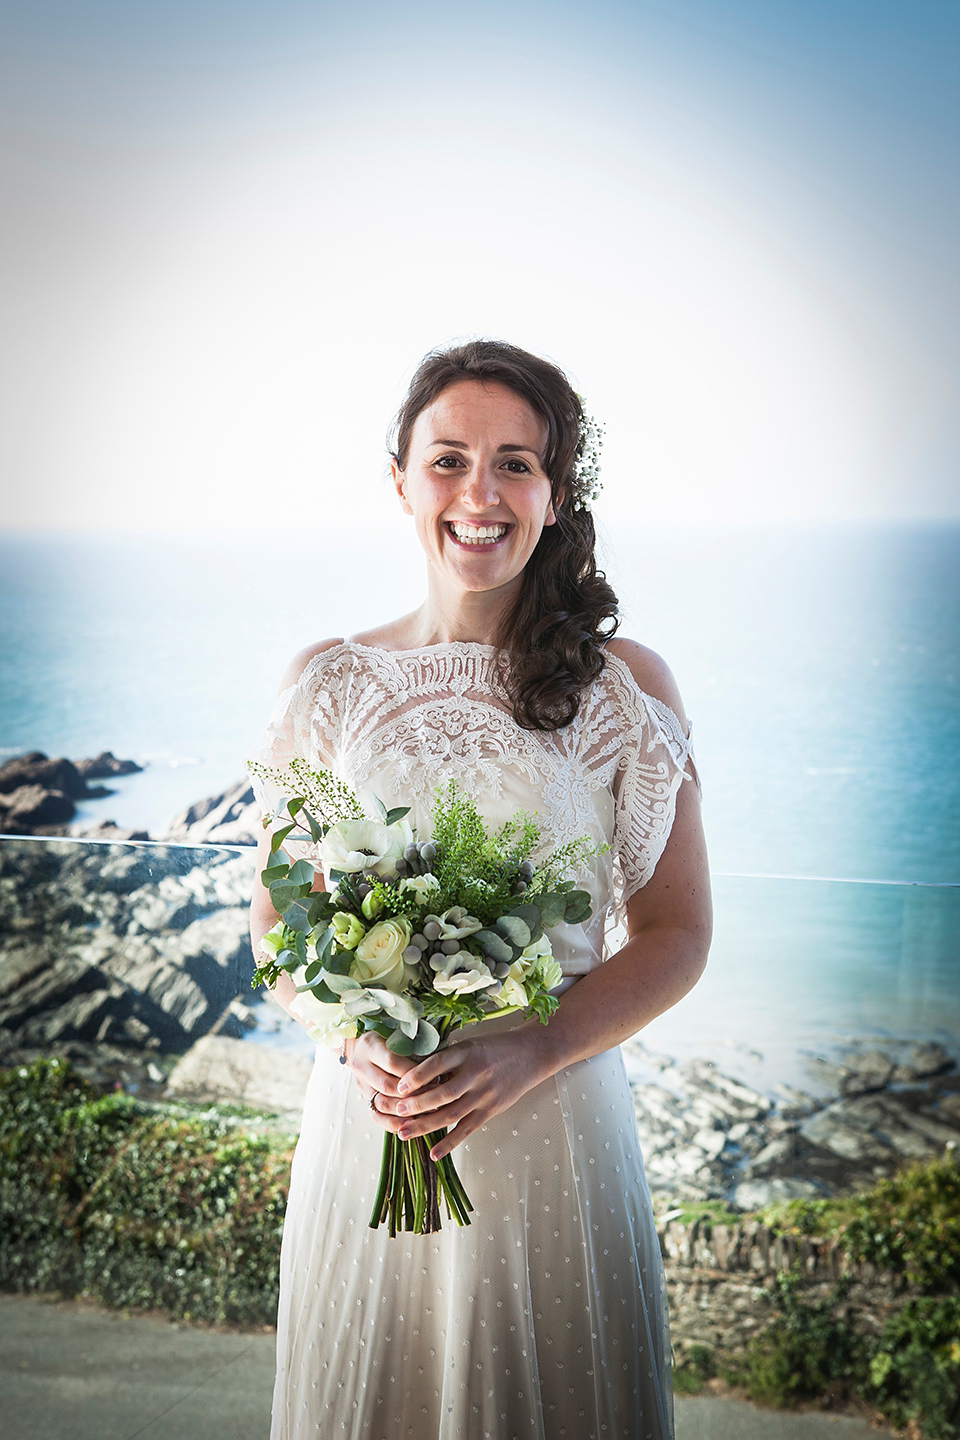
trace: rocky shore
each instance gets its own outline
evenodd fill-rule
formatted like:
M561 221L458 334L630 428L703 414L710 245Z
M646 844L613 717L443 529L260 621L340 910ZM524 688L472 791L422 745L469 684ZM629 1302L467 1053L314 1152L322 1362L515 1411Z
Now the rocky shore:
M247 907L255 879L253 853L157 846L117 849L40 843L0 847L0 1064L22 1063L43 1054L62 1053L98 1084L119 1085L147 1097L177 1096L242 1104L295 1116L309 1069L301 1057L276 1046L276 1008L249 989L254 966L247 929ZM810 1057L811 1093L784 1087L765 1095L705 1059L682 1063L651 1053L639 1038L624 1045L651 1191L662 1211L712 1203L745 1213L788 1198L828 1196L868 1186L908 1161L928 1157L960 1144L960 1076L953 1056L936 1044L855 1044L831 1059Z
M63 1053L97 1083L119 1085L152 1099L175 1094L295 1114L307 1075L301 1058L290 1055L283 1085L276 1043L264 1044L274 1008L250 991L253 962L247 931L247 907L254 880L253 854L179 848L182 844L248 846L256 839L257 815L249 785L243 780L222 794L197 803L173 820L163 845L111 849L51 844L0 846L0 1064L22 1063L40 1054ZM781 1087L766 1095L704 1059L681 1064L652 1052L637 1038L624 1045L650 1185L661 1211L711 1203L747 1213L788 1198L827 1196L867 1186L909 1160L925 1158L960 1143L960 1078L954 1057L939 1045L899 1042L851 1044L840 1054L809 1058L810 1092ZM109 754L75 764L30 753L0 767L0 806L10 823L27 814L25 791L44 788L47 796L90 797L89 780L139 768Z
M0 828L4 833L14 835L63 835L75 815L77 801L106 798L115 792L102 785L91 786L88 781L141 772L142 767L132 760L118 760L109 750L94 758L73 762L63 757L51 758L39 751L32 751L13 758L0 767ZM120 831L112 822L105 822L112 839L147 839L147 832Z
M172 1059L211 1031L239 1037L252 1021L247 1000L253 967L246 915L253 881L253 856L222 851L194 852L159 846L113 850L48 843L0 846L0 1064L22 1063L44 1053L70 1057L92 1080L159 1095Z

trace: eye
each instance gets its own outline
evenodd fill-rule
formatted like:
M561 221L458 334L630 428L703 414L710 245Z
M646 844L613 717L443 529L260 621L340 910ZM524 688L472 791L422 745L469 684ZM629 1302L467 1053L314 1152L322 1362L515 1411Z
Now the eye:
M433 462L435 466L448 469L456 468L463 463L460 456L454 454L448 454L439 457Z
M515 459L509 459L503 462L505 468L509 469L509 472L513 474L524 474L531 473L530 468L523 460Z

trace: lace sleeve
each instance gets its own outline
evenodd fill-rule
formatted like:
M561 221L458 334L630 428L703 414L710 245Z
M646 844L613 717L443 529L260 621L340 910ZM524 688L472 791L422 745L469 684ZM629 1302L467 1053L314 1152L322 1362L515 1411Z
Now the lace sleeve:
M697 782L690 735L684 732L676 714L665 704L635 687L622 736L622 746L614 777L615 818L613 846L615 869L616 914L622 919L628 900L649 881L667 844L675 814L677 792L685 779Z
M318 768L334 766L339 751L343 709L342 701L346 675L344 645L339 645L315 654L306 664L297 681L278 694L270 720L257 746L246 758L273 769L284 769L294 757L303 757ZM273 815L280 798L280 790L263 776L254 774L252 780L255 799L263 816Z

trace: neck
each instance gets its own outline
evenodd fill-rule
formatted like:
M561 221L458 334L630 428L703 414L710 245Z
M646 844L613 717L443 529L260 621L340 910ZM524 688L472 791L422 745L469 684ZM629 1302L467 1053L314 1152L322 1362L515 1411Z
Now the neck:
M411 627L415 634L414 644L426 646L460 641L492 645L496 643L504 617L516 599L519 580L493 591L465 591L445 585L428 567L428 595L426 601L411 617Z

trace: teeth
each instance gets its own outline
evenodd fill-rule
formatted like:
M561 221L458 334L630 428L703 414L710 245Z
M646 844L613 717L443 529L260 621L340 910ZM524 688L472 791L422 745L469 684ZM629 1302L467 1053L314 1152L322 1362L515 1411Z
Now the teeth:
M493 543L504 535L508 527L504 525L474 526L459 522L451 522L451 529L458 539L469 544L488 544Z

